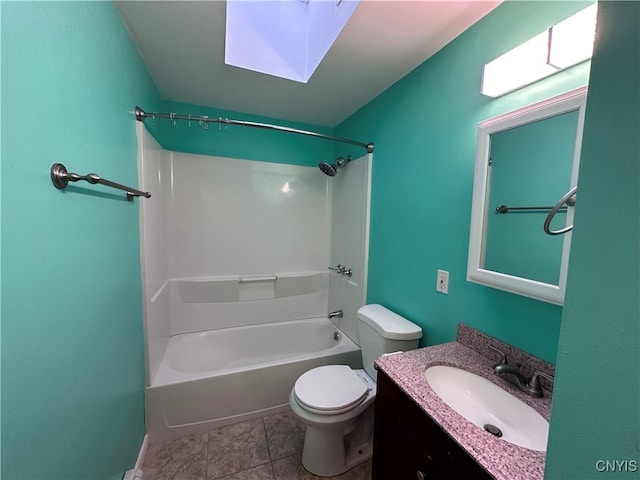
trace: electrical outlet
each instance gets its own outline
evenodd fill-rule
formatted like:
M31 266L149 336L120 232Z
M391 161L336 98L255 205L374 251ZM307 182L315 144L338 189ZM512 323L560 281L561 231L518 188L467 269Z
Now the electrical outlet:
M448 271L441 270L437 270L437 278L436 291L444 294L448 294L449 275Z

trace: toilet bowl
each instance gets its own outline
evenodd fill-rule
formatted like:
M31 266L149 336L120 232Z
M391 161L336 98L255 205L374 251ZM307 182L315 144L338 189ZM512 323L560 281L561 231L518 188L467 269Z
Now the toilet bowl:
M376 390L376 384L363 369L353 371L348 365L329 365L313 369L300 376L290 394L290 405L293 411L307 428L304 442L302 463L307 470L319 476L333 476L344 472L371 457L372 446L373 406ZM367 410L371 411L369 415L362 415Z
M299 377L290 393L289 402L292 410L306 427L302 459L303 466L310 472L318 476L332 476L340 474L371 458L373 443L373 409L376 391L374 362L381 354L416 348L422 335L421 328L380 305L366 305L358 310L357 315L364 369L353 369L346 365L329 365L315 368L306 372Z

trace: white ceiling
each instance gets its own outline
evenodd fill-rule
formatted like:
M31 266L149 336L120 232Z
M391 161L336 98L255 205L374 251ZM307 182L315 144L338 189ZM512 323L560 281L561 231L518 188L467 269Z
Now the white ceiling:
M333 127L338 124L408 73L497 6L502 0L480 1L449 0L445 1L417 0L410 1L388 0L363 0L307 84L300 83L226 65L224 58L226 1L116 1L117 6L163 99Z

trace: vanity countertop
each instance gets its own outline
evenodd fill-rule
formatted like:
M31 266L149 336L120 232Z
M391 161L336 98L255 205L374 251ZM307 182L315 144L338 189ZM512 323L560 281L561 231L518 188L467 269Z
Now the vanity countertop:
M491 475L498 480L540 480L544 477L545 453L524 448L499 439L470 422L450 408L430 387L425 377L425 370L432 365L447 365L461 368L486 378L531 406L549 421L551 408L551 399L546 392L544 398L533 398L514 388L494 375L491 360L477 351L458 342L449 343L385 356L378 359L376 365L383 371Z

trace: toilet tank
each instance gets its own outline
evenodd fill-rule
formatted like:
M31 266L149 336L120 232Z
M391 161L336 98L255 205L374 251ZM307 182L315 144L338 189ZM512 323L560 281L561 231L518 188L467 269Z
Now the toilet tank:
M420 327L383 306L378 304L372 304L361 307L357 313L359 334L363 365L366 371L374 380L378 377L374 365L375 360L385 353L409 350L417 348L419 340L422 336L422 331Z

